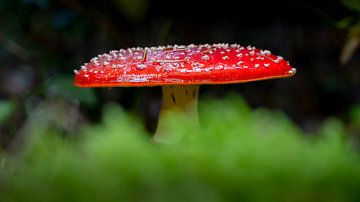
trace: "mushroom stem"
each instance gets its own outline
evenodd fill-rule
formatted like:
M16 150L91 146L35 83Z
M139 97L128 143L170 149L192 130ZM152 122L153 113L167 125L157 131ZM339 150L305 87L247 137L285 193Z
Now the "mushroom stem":
M190 132L191 129L196 128L199 124L197 103L198 101L199 85L173 85L169 86L162 86L163 101L161 110L159 116L157 128L156 132L153 138L155 142L168 144L173 143L179 142L184 134L180 132L176 131L171 131L171 124L177 124L170 121L172 115L180 116L184 117L189 125L184 132Z

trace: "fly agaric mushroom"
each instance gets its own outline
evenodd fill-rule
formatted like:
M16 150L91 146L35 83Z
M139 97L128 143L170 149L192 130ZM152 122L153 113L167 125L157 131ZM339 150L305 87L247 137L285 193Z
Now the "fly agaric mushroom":
M162 86L163 98L163 104L160 112L157 129L153 139L157 142L171 142L178 141L179 137L174 139L168 131L163 117L170 112L182 113L188 116L193 124L198 126L197 98L198 100L199 85L206 84L218 84L239 83L262 80L288 77L292 76L296 73L296 69L291 67L282 57L273 55L270 51L257 49L250 46L245 47L235 44L192 45L185 46L163 46L147 48L134 48L115 50L107 54L103 54L91 59L90 63L85 63L80 70L74 70L75 74L75 78L74 85L81 87L129 87Z

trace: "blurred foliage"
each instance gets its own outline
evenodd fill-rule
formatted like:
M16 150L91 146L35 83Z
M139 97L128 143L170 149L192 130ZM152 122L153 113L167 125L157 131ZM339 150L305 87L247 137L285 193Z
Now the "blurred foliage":
M360 12L360 1L358 0L341 0L342 4L348 8L355 11Z
M0 124L10 116L13 112L15 108L15 103L14 103L11 101L4 100L0 100Z
M90 105L90 106L96 104L97 100L97 98L95 94L95 90L92 88L79 88L74 86L73 83L73 77L71 76L57 76L57 77L47 80L49 81L45 84L46 88L46 92L47 96L54 98L58 98L71 101L79 101L81 104Z
M350 118L351 116L351 120L359 126L360 126L360 105L357 105L352 108Z
M357 148L360 148L360 104L358 104L351 109L350 114L350 121L347 131L348 129L348 134L349 138L352 142Z
M152 143L137 118L130 116L116 104L108 103L104 109L101 124L85 126L76 138L60 138L55 131L50 129L33 134L24 150L16 155L1 155L1 200L5 202L10 201L166 201L319 201L360 201L360 156L344 141L345 129L342 123L336 119L329 119L319 132L319 137L306 138L298 128L280 111L270 111L262 108L252 111L240 97L233 95L221 100L212 101L208 99L200 103L201 127L187 135L181 143L173 145L157 145ZM172 125L174 131L182 130L186 117L171 117L177 124Z
M352 13L341 20L337 23L338 27L348 29L349 31L348 37L346 42L345 43L340 57L340 61L343 65L348 63L352 58L358 48L360 44L360 20L359 22L360 16L360 1L358 0L343 0L341 1L344 6L350 10L354 11L356 13Z
M121 12L123 13L129 18L133 20L137 20L141 19L145 16L148 5L148 0L116 0L116 4Z

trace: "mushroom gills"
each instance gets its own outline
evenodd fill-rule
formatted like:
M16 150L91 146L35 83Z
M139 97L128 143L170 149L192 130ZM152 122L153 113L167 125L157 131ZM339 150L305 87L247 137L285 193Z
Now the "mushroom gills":
M167 86L162 86L163 101L159 117L156 131L153 137L153 141L160 143L166 143L166 144L179 142L183 136L187 134L171 131L173 127L170 125L175 123L170 120L173 116L180 117L186 117L186 121L187 125L186 128L185 133L189 133L193 129L199 126L198 111L198 103L199 85L171 85Z

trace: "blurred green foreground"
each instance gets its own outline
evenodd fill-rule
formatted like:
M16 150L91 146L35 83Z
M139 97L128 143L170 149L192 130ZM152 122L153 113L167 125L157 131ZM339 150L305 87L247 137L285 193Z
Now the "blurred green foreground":
M16 155L1 155L1 178L0 191L1 201L328 201L360 201L360 157L358 152L353 151L345 138L345 131L341 122L334 119L326 122L318 134L307 137L281 113L263 109L251 110L242 99L236 96L230 96L223 100L200 102L200 112L201 128L190 133L181 143L174 145L158 145L151 143L139 120L127 114L117 104L108 104L103 113L103 120L101 124L84 127L76 138L63 138L50 129L33 137L24 150ZM182 132L182 126L188 121L183 117L175 117L170 123L174 132Z

